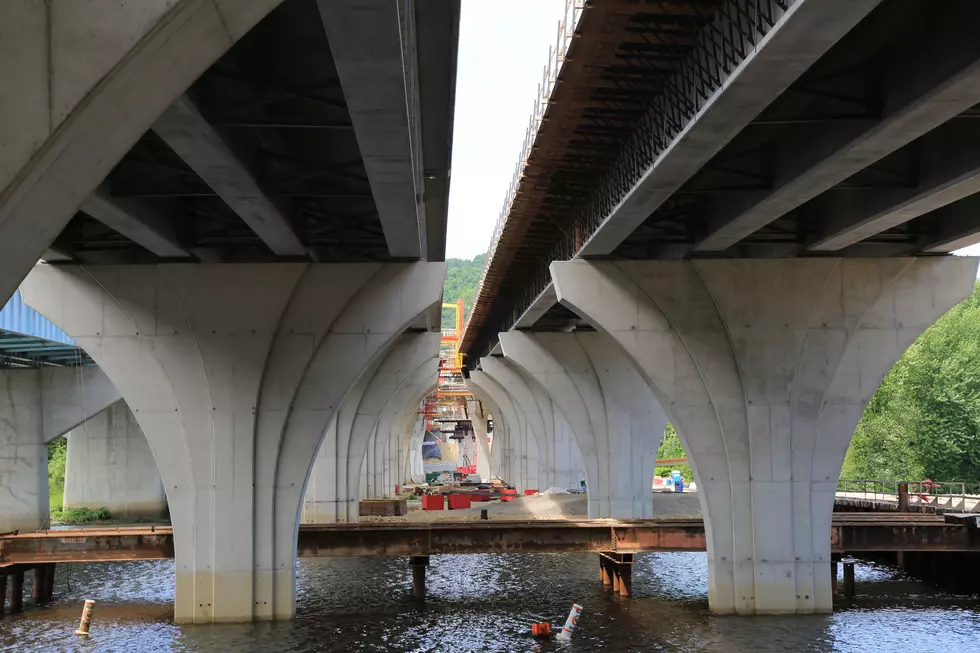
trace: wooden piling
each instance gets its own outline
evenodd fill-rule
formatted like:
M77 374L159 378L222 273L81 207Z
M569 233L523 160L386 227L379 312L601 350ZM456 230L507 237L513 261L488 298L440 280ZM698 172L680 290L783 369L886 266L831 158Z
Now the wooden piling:
M417 600L424 600L426 595L426 569L429 564L429 556L411 556L409 562L412 569L413 585L412 596Z
M17 614L23 612L23 595L24 573L23 569L18 569L10 574L9 592L10 614Z
M843 561L844 594L846 598L853 599L855 595L855 564L852 560Z

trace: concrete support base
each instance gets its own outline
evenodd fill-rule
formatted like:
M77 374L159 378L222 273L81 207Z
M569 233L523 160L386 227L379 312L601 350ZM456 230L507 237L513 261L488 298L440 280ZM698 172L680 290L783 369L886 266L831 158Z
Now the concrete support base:
M921 332L973 290L978 260L959 257L927 258L648 261L644 262L554 262L551 269L558 299L612 339L642 377L674 424L691 460L706 526L709 568L709 601L713 612L749 614L816 613L832 611L829 531L837 479L855 427L883 376Z
M107 509L114 518L160 518L166 514L167 508L166 496L153 454L134 416L121 400L69 432L65 477L64 508Z

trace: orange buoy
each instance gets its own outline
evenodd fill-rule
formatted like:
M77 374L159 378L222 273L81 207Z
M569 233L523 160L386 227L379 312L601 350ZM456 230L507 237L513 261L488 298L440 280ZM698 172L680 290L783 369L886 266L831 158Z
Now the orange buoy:
M532 636L549 636L551 633L551 627L550 623L544 622L538 623L532 623Z

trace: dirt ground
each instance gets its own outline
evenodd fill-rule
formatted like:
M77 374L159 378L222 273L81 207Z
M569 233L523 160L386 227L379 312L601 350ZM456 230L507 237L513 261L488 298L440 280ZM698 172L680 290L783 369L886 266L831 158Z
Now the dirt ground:
M486 509L490 519L527 520L583 519L587 517L587 500L585 494L554 494L521 497L509 502L498 501L474 503L470 509L434 511L422 511L420 501L409 501L409 511L407 515L395 517L360 517L361 522L375 521L386 522L435 522L480 520L480 509ZM653 502L655 516L665 517L684 516L701 516L697 493L681 493L655 492Z

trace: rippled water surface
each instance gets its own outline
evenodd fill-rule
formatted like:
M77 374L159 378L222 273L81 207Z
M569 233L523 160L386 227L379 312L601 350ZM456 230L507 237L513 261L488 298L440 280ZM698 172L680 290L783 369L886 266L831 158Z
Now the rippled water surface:
M26 613L0 620L0 649L16 651L201 651L223 652L280 651L490 652L603 651L765 652L772 651L857 652L935 650L951 653L980 651L980 600L971 596L950 596L929 590L889 569L863 565L857 569L857 598L832 615L799 617L714 617L707 612L706 563L704 553L664 553L639 555L633 574L633 598L625 599L602 593L596 555L540 554L433 556L428 576L428 600L423 606L410 599L411 575L405 558L304 559L298 564L298 615L294 622L235 625L179 626L172 624L173 565L170 561L71 566L70 582L63 565L59 565L54 602L49 607L34 608L25 589ZM546 619L560 625L574 600L585 606L575 638L570 644L536 641L529 636L529 623ZM91 638L85 642L73 635L84 598L98 600Z

